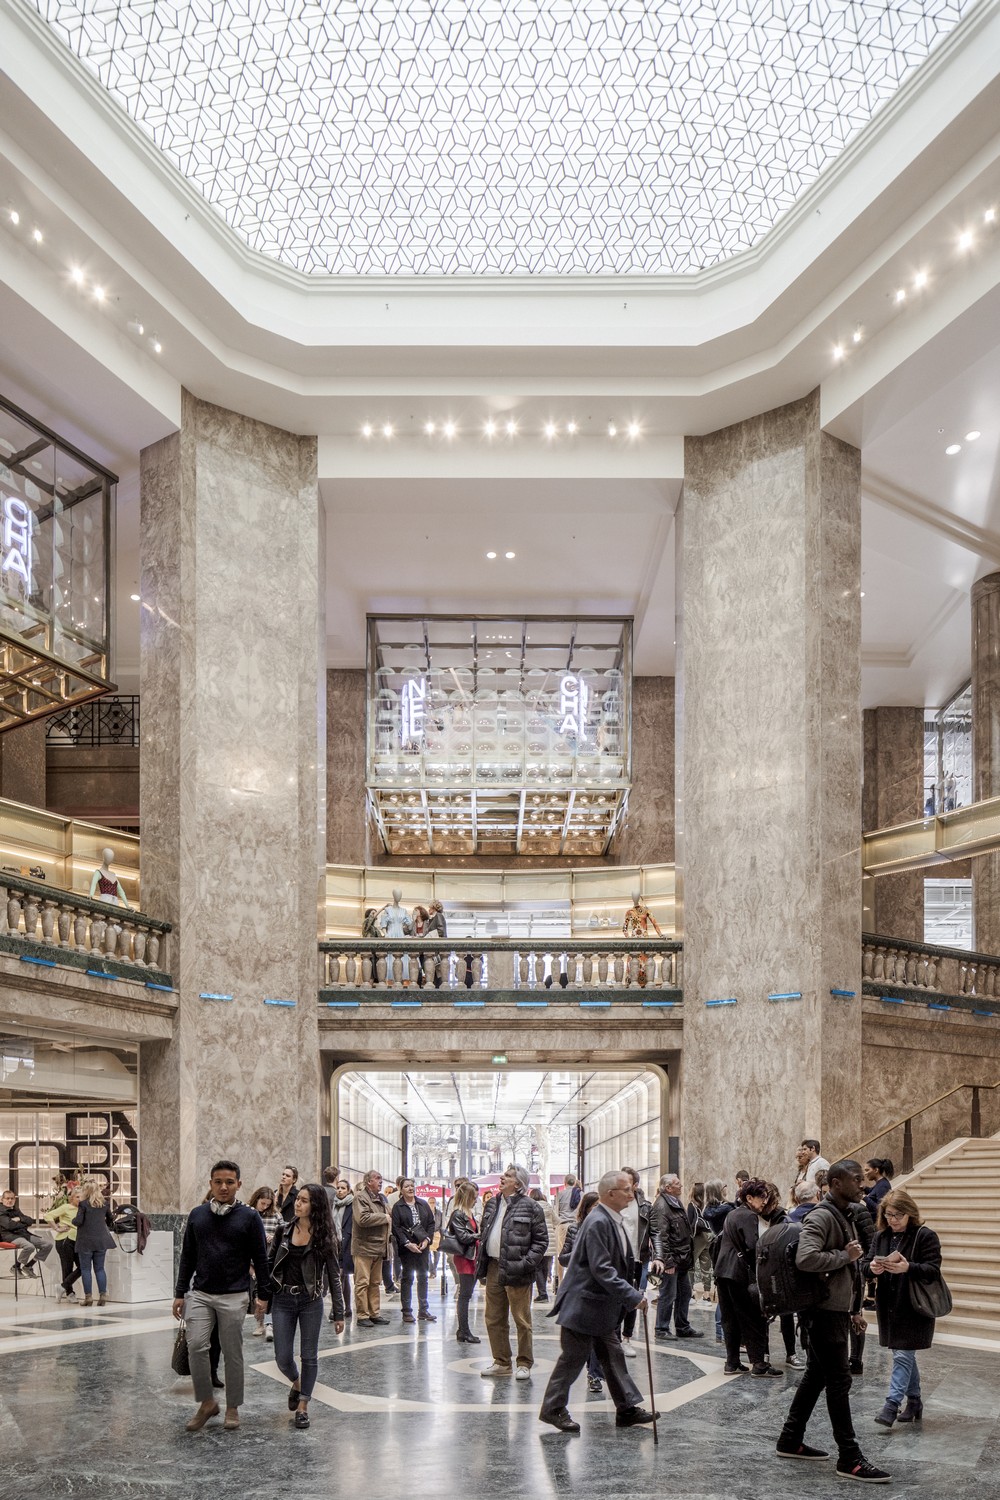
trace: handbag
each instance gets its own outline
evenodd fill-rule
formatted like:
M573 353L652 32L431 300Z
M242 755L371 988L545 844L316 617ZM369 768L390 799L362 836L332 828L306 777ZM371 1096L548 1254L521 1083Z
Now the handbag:
M450 1230L446 1230L441 1234L440 1243L440 1250L447 1256L457 1256L466 1257L468 1253L464 1247Z
M951 1291L941 1276L929 1282L908 1277L908 1285L910 1304L914 1312L923 1317L933 1319L943 1317L952 1312L953 1302Z
M184 1321L180 1319L175 1336L171 1358L171 1367L178 1376L191 1376L186 1326Z

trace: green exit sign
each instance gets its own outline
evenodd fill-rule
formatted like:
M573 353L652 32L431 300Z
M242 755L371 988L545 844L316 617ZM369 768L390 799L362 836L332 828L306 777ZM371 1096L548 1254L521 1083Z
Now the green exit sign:
M507 1063L507 1055L502 1053L492 1055L492 1063L495 1065L502 1065Z

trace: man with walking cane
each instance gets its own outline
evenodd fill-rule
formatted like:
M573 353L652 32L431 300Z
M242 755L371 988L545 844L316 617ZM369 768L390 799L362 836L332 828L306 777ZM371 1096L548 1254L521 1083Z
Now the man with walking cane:
M633 1184L627 1173L615 1170L604 1174L598 1185L598 1204L582 1223L574 1243L572 1256L563 1276L550 1317L555 1317L561 1332L561 1352L547 1384L539 1419L569 1434L581 1431L567 1408L569 1390L582 1371L593 1347L617 1410L616 1426L627 1427L655 1422L655 1413L643 1409L641 1393L630 1375L618 1333L622 1312L634 1308L646 1312L646 1297L633 1285L631 1251L621 1212L633 1198Z

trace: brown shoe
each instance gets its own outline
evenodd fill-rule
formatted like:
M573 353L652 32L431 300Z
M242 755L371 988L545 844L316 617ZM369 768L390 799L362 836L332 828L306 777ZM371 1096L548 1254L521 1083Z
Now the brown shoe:
M402 1322L405 1324L413 1324L417 1321L412 1312L404 1312L402 1315Z
M216 1402L207 1407L202 1405L186 1425L186 1430L192 1432L201 1430L209 1419L219 1414L220 1408Z
M240 1426L240 1420L238 1408L227 1408L223 1424L224 1430L238 1430Z

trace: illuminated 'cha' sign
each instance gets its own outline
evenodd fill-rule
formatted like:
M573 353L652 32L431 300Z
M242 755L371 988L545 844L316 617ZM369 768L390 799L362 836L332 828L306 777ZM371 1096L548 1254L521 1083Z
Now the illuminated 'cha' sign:
M0 564L0 575L11 573L17 574L23 581L26 596L33 592L32 572L31 516L27 504L17 496L4 495L2 502L3 521L2 534L2 560Z

